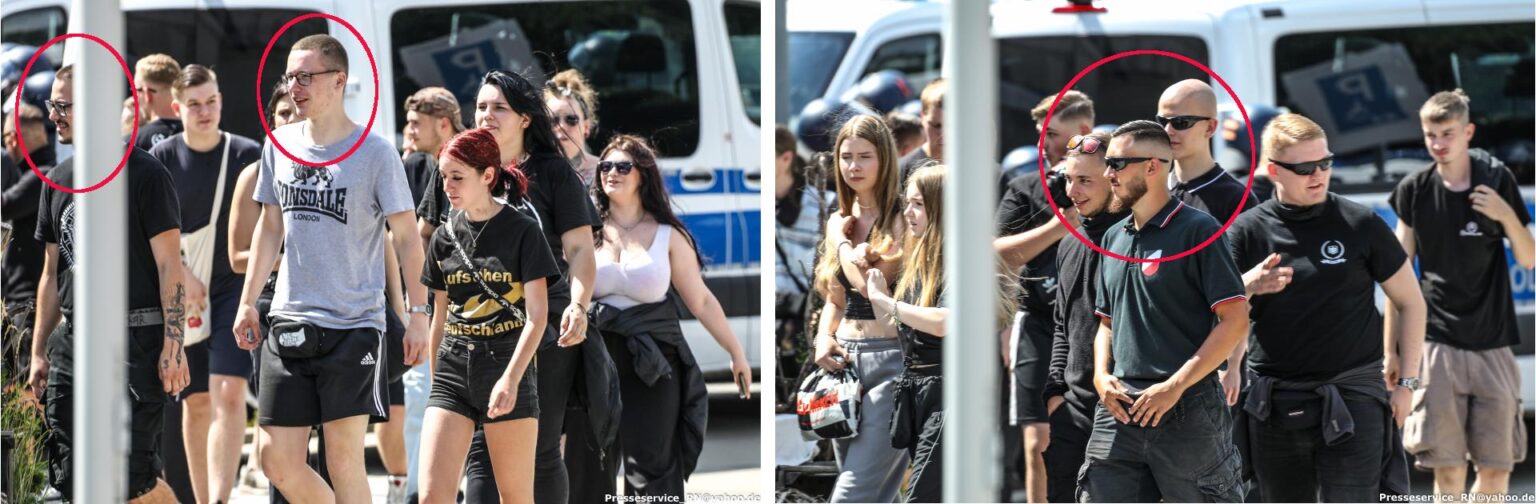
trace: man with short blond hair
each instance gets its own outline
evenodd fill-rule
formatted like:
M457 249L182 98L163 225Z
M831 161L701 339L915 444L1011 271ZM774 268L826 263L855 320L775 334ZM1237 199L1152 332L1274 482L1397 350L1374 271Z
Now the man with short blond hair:
M1536 247L1527 226L1532 222L1511 170L1487 151L1469 148L1477 126L1470 121L1470 98L1460 89L1436 93L1421 107L1420 116L1426 149L1434 162L1399 182L1389 201L1398 216L1396 235L1411 261L1417 255L1421 287L1428 309L1421 398L1406 423L1404 443L1420 469L1434 469L1436 495L1460 495L1466 491L1466 464L1469 458L1478 469L1471 492L1485 495L1506 493L1511 469L1526 457L1525 428L1521 425L1520 390L1523 382L1510 347L1520 342L1505 249L1506 243L1521 268L1536 267ZM1387 320L1399 315L1388 305Z
M1045 158L1050 166L1054 166L1062 161L1066 154L1068 141L1075 136L1092 133L1095 118L1094 103L1087 94L1074 89L1062 94L1060 102L1052 113L1051 108L1057 97L1055 93L1042 99L1031 111L1031 116L1036 124L1037 133L1044 137L1046 150L1039 155ZM1049 129L1044 125L1048 114L1050 118Z
M181 132L185 128L179 115L173 106L171 87L181 72L181 66L175 59L167 55L158 53L142 57L135 65L134 86L140 100L140 107L147 112L148 122L140 125L139 132L133 143L136 148L147 151L160 142Z
M925 165L944 162L943 109L944 98L948 88L947 81L942 78L937 78L924 87L919 96L921 107L920 117L924 144L899 160L903 188L907 179L914 170Z

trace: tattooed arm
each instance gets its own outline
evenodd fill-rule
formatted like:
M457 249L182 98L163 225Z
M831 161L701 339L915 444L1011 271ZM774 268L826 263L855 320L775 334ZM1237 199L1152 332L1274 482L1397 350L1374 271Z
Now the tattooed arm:
M150 240L158 271L164 324L164 346L157 366L165 391L169 394L176 395L189 384L190 377L183 346L186 293L183 278L184 268L180 256L180 231L176 228L158 234Z

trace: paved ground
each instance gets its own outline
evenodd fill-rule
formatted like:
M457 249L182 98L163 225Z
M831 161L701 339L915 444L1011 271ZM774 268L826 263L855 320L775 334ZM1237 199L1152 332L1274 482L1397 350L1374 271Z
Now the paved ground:
M759 502L760 429L758 391L754 391L754 399L747 401L736 399L729 383L722 387L711 386L710 419L704 448L698 468L688 483L688 490L692 495L688 502L729 502L736 501ZM372 489L374 502L384 503L387 489L387 476L378 460L371 437L367 445L370 472L369 482ZM247 492L232 497L232 504L263 504L269 501L266 492Z

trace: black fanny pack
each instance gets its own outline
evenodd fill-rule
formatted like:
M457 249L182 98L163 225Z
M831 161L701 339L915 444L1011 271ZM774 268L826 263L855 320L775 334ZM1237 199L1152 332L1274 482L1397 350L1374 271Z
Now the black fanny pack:
M1276 389L1272 391L1271 402L1271 413L1268 421L1272 427L1282 430L1297 430L1321 426L1323 404L1322 397L1312 391L1282 390Z
M335 341L327 342L327 335L334 339L334 335L328 335L326 330L315 325L272 315L270 319L270 335L268 343L277 355L284 358L312 358L324 355L334 348Z

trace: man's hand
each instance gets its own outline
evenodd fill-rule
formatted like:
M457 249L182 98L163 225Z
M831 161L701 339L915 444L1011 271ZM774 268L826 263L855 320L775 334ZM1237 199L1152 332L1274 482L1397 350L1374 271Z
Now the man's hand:
M160 378L165 392L170 395L176 395L190 384L190 374L187 361L181 341L173 338L167 337L164 342L158 365Z
M1184 390L1164 381L1147 388L1135 402L1130 411L1134 422L1144 427L1156 427L1167 412L1173 408L1181 396Z
M1398 382L1401 376L1400 374L1401 360L1399 356L1396 352L1388 352L1384 358L1384 364L1383 375L1386 388L1390 391L1398 387Z
M426 314L412 314L403 342L404 364L408 367L412 367L421 363L426 357L426 349L428 342L429 321Z
M1226 405L1230 407L1236 404L1240 393L1242 380L1241 372L1237 369L1232 369L1230 365L1228 369L1218 371L1218 376L1224 392Z
M561 347L568 347L580 344L586 339L586 330L588 322L586 309L573 300L563 312L561 318L561 335L557 343Z
M1394 419L1398 428L1402 428L1412 409L1413 392L1405 387L1394 386L1389 389L1391 392L1391 406Z
M1241 276L1249 296L1276 293L1284 289L1293 278L1294 268L1290 267L1277 267L1281 260L1281 255L1272 252L1265 260Z
M49 362L45 353L41 355L34 353L31 358L30 364L29 377L27 383L34 396L40 398L45 395L48 378Z
M1487 217L1501 224L1516 219L1516 215L1512 207L1496 192L1488 186L1480 184L1474 188L1470 198L1473 209Z
M1105 373L1094 375L1094 385L1102 403L1110 415L1121 423L1130 423L1131 419L1130 415L1126 412L1126 408L1134 403L1129 396L1124 385L1119 379L1112 375Z
M261 334L257 309L251 304L241 304L237 311L235 324L233 328L233 333L238 347L248 351L257 348L261 340Z

